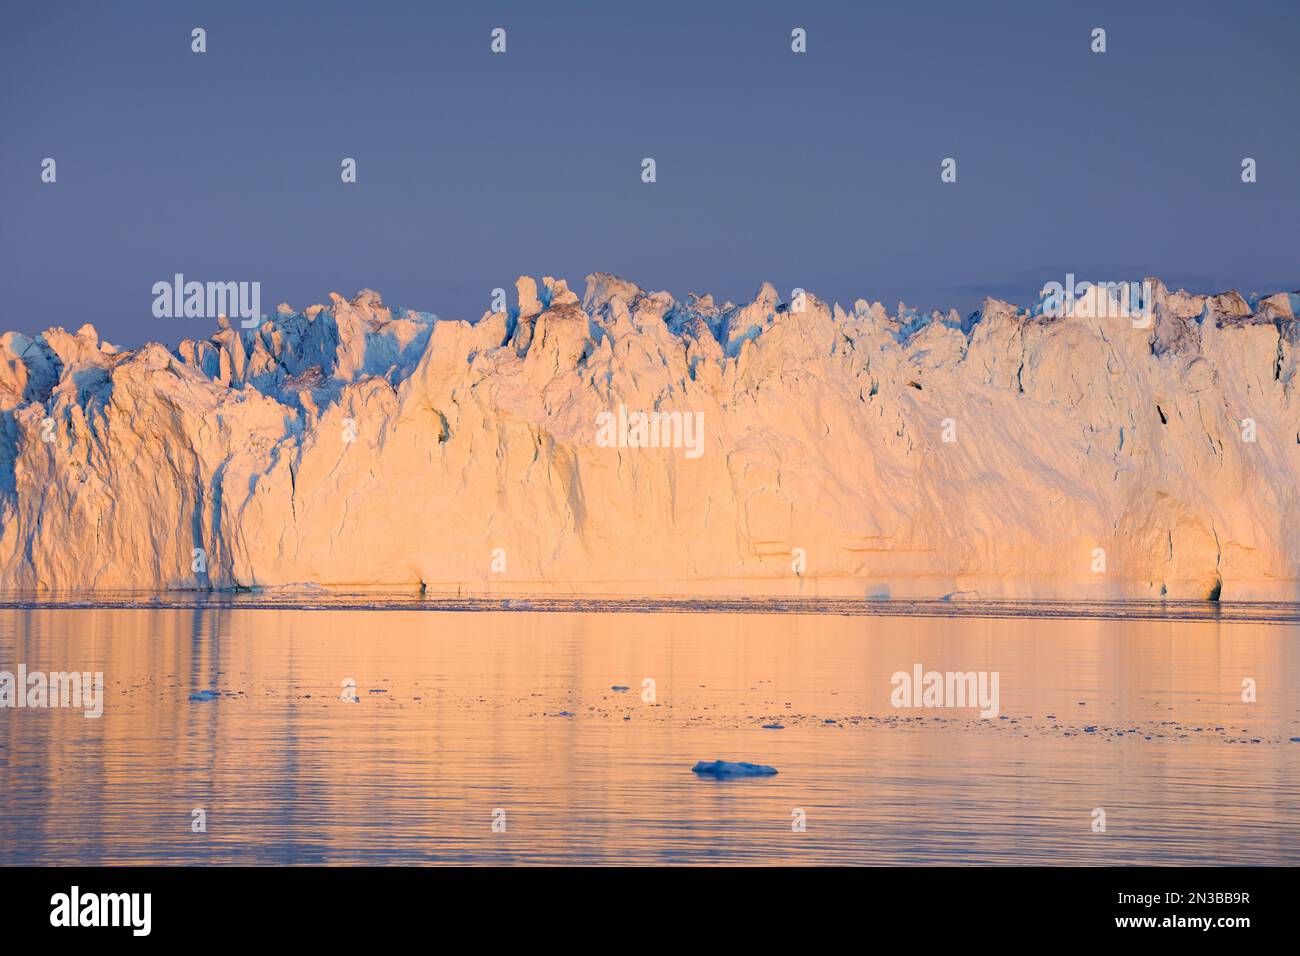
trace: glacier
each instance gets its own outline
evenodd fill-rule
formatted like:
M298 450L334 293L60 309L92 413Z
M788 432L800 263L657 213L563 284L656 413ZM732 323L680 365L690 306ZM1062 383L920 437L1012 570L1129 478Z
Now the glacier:
M272 588L423 589L426 593L909 598L1300 600L1300 402L1297 398L1300 295L1193 294L1152 279L1154 320L1145 328L1083 308L1058 317L990 298L970 316L856 302L849 310L803 293L796 308L766 282L748 304L648 291L610 274L592 274L581 299L560 279L518 279L516 306L468 322L387 307L373 290L297 311L284 304L255 329L220 324L211 339L119 350L88 326L0 336L0 589L6 592ZM597 442L597 420L619 408L702 416L702 453Z

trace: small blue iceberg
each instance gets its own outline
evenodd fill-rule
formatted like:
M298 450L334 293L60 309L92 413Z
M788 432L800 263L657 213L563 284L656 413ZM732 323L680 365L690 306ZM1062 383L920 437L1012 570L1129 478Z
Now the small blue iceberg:
M203 690L198 692L190 694L188 699L191 701L204 702L215 700L219 698L219 692L215 690Z
M740 777L777 775L778 771L774 767L746 762L735 762L719 760L713 761L700 761L691 769L694 773L707 776L720 777Z

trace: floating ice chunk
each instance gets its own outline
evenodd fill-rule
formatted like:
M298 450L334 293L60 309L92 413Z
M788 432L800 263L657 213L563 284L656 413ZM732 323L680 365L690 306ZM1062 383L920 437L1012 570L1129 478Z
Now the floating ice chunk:
M700 761L692 768L692 772L702 775L721 777L752 776L765 776L776 775L778 771L774 767L746 762L735 762L719 760L713 761Z

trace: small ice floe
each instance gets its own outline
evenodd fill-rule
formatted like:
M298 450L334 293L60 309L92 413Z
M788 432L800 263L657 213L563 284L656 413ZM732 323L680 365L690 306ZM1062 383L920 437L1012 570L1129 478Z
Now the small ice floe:
M215 690L209 689L190 694L188 699L191 701L202 702L216 700L219 696L219 692Z
M626 692L630 690L630 686L620 685L612 685L611 690L618 692Z
M720 777L765 776L776 775L778 771L774 767L746 762L735 762L720 760L713 761L700 761L692 768L692 772L701 775Z

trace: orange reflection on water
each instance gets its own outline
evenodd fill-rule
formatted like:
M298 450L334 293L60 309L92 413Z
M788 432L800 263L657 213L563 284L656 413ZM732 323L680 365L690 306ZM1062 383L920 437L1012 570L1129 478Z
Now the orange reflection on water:
M60 710L0 710L0 860L7 863L258 862L797 863L1297 863L1300 819L1297 625L1223 622L842 616L823 614L456 612L396 610L32 608L0 610L0 669L104 671L107 697L102 719ZM918 664L926 670L999 672L1000 717L983 721L973 709L895 709L890 676ZM690 772L696 760L748 760L778 767L776 777L717 781ZM1244 678L1257 681L1257 701L1241 701ZM194 809L206 811L206 833L191 832ZM340 700L348 678L355 680L358 702ZM188 695L211 687L218 699L192 702ZM1105 810L1106 832L1092 831L1097 807Z

